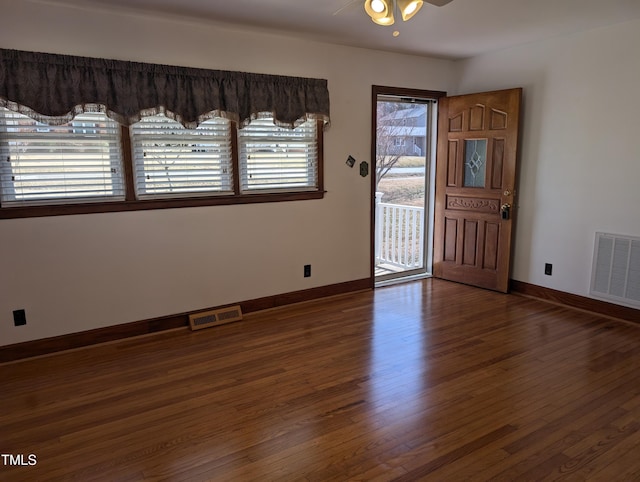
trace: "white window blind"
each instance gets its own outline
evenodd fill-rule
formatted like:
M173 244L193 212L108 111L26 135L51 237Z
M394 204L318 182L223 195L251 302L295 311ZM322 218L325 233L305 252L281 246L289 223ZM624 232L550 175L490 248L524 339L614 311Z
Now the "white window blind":
M216 194L227 194L233 192L231 152L231 130L229 121L222 118L216 118L205 121L195 129L187 129L177 122L163 116L155 116L145 118L131 127L131 132L135 177L136 194L139 199L201 196Z
M80 202L125 200L120 135L120 125L100 113L79 114L70 123L60 126L51 126L40 123L24 115L0 107L0 200L3 206L76 203Z
M294 130L277 127L271 117L262 116L252 121L247 127L238 131L239 142L240 176L241 192L298 191L317 189L318 153L317 130L316 122L312 120L305 122Z

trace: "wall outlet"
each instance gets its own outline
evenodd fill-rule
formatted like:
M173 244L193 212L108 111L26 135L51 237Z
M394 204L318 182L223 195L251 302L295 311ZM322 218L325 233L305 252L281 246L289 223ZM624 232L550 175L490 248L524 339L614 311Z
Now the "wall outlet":
M552 274L552 264L550 263L545 263L545 267L544 271L545 275L551 276Z
M311 265L304 265L304 277L311 277Z
M26 325L26 313L24 309L20 309L18 310L14 310L13 312L14 326L21 326Z

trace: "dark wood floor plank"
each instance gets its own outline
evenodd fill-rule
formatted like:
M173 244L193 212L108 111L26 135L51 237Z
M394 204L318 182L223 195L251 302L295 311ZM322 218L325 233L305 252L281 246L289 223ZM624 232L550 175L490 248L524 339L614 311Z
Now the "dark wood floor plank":
M468 454L472 453L490 443L500 439L518 429L510 425L505 425L468 442L442 455L433 458L426 463L422 463L402 476L396 479L399 482L407 482L414 481L427 476L443 466L454 463Z
M627 481L640 480L640 458L638 455L638 447L640 447L640 431L636 431L600 457L594 460L583 470L582 474L575 474L584 478L601 481L622 480Z
M640 327L518 296L505 295L438 280L428 280L318 300L248 314L243 321L195 332L183 329L0 365L0 453L37 455L37 466L0 465L0 480L24 481L41 480L310 480L636 480L640 475Z
M570 460L570 456L564 452L569 447L573 447L595 431L604 427L613 419L619 417L623 410L615 410L611 413L604 409L589 414L575 422L575 429L573 424L562 429L549 433L547 437L519 452L510 456L499 468L495 466L487 469L481 475L492 480L506 482L524 479L535 476L539 478ZM556 467L549 467L548 460L563 460ZM540 472L539 467L546 467L550 469L546 472ZM564 457L557 457L560 453ZM505 470L499 471L506 466Z

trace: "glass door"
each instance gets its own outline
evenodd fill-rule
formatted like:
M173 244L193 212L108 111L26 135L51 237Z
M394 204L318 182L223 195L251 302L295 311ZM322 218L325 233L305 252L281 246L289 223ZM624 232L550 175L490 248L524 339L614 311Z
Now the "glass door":
M436 109L435 99L410 97L378 93L375 97L374 123L375 129L374 241L374 272L376 285L411 277L427 276L431 274L432 247L433 197L435 158L434 133Z

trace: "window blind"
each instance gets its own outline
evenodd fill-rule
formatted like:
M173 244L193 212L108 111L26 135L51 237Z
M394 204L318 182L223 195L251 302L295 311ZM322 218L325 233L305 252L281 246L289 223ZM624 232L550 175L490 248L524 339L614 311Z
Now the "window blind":
M0 108L0 202L5 206L84 202L112 200L116 201L125 199L119 125L101 113L87 113L76 116L73 121L63 125L53 126L40 123L22 114Z
M317 132L317 125L314 120L310 120L293 129L282 128L275 125L272 117L263 116L254 120L247 126L239 131L239 154L241 175L240 180L241 192L252 192L317 190L318 155Z
M205 121L197 129L187 129L177 122L164 116L155 116L145 118L131 127L131 133L134 163L136 194L138 199L163 198L185 196L199 196L233 192L231 152L231 131L230 122L222 118L215 118Z

